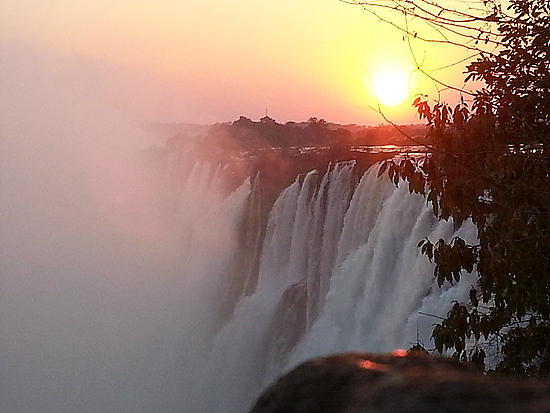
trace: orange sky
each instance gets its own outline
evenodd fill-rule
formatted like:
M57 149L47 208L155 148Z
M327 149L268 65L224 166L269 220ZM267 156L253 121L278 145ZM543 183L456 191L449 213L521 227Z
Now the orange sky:
M376 104L368 92L368 76L397 67L412 74L411 53L399 32L356 7L333 0L49 0L3 0L0 4L0 45L4 49L29 49L70 82L82 82L81 86L108 101L111 106L141 119L174 122L214 123L233 120L243 115L256 120L267 113L280 122L306 120L311 116L341 123L378 124L385 121L367 106ZM456 50L444 51L416 41L414 51L428 70L449 64L463 57ZM411 105L412 97L399 106L383 111L393 120L401 123L417 121ZM423 91L436 99L438 90L433 83L420 76L412 76L411 95ZM444 80L461 85L462 66L436 73Z

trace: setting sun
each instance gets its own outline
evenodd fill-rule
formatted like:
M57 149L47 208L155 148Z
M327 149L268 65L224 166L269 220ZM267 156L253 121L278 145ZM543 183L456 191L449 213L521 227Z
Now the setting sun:
M409 84L407 75L397 70L391 69L373 76L372 81L375 97L380 104L388 107L395 106L403 102L409 95Z

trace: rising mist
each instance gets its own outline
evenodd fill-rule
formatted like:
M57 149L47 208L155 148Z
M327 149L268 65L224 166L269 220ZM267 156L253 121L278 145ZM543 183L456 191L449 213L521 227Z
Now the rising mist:
M200 164L189 170L184 191L175 192L164 170L142 158L142 150L154 144L139 127L143 108L114 86L125 75L85 59L52 57L23 47L3 47L1 64L2 92L0 96L0 248L1 370L0 404L4 413L115 412L175 412L184 409L194 385L193 372L200 368L212 315L208 310L212 287L230 254L235 209L227 208L216 186L216 171ZM245 186L232 202L238 205L247 192ZM178 159L182 164L193 165L194 159ZM133 97L145 99L139 92Z

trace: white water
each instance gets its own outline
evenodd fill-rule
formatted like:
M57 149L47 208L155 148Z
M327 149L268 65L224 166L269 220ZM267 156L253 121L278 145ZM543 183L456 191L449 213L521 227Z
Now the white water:
M431 328L437 319L420 313L443 317L449 309L452 301L464 299L473 279L465 276L459 285L442 291L433 280L433 267L417 248L418 241L426 237L435 240L442 238L449 239L455 234L450 223L438 222L422 197L409 194L406 185L394 186L386 180L378 179L376 165L363 176L351 200L352 164L341 164L323 178L319 191L315 190L316 173L309 173L301 184L298 180L281 194L271 213L262 255L258 286L254 294L241 298L231 320L217 333L202 385L218 395L207 399L203 412L245 411L259 390L292 365L311 357L342 351L357 350L388 352L400 348L408 348L419 340L429 349ZM475 228L466 224L457 234L471 241L475 240Z

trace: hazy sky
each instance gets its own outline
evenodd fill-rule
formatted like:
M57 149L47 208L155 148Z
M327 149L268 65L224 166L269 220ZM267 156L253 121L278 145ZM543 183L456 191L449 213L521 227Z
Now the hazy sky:
M257 119L267 114L280 121L305 120L312 116L343 123L376 124L384 121L367 106L375 103L368 91L368 77L397 68L410 74L413 70L410 52L400 33L357 7L333 0L3 0L0 4L0 45L8 68L19 50L33 54L33 59L63 77L107 101L116 109L147 120L206 123L235 120L240 115ZM462 57L432 49L417 41L413 52L424 61L424 68L430 70L450 63ZM416 121L411 105L412 97L396 108L385 110L397 122ZM412 95L421 91L437 97L437 88L426 80L412 75L410 85ZM462 67L438 75L460 84Z

